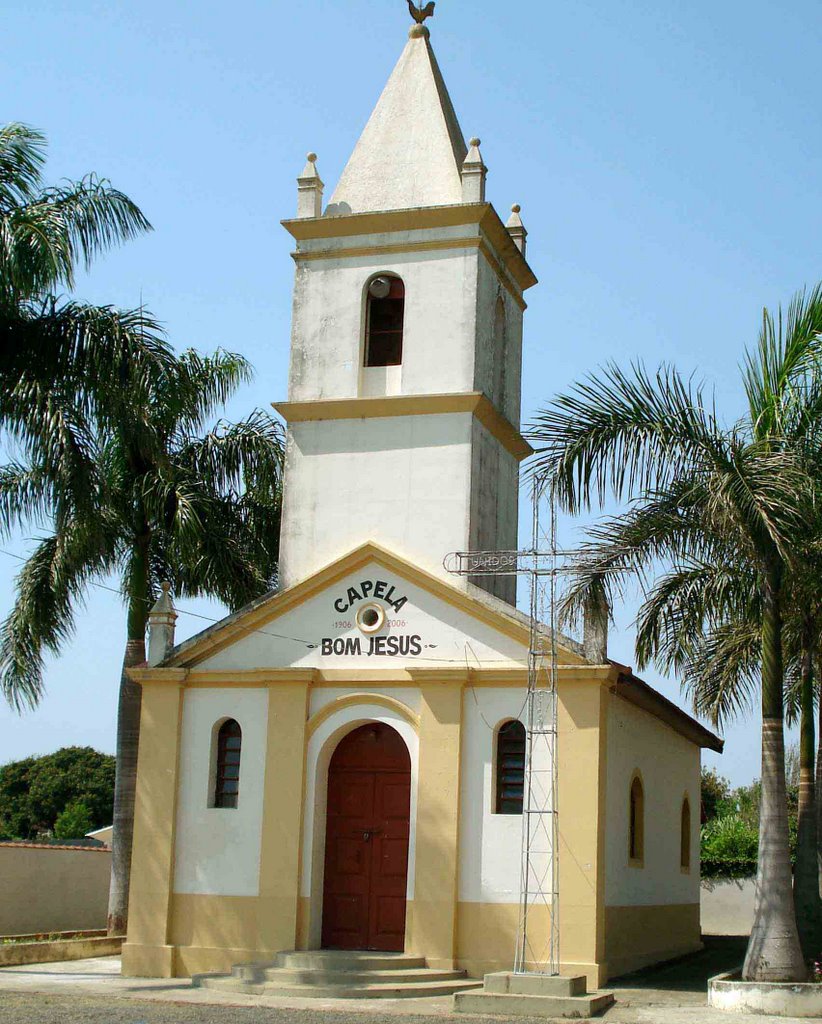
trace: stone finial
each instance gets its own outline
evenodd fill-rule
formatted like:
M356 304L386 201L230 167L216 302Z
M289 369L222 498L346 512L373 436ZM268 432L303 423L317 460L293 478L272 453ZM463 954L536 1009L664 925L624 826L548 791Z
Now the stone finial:
M322 213L322 199L324 185L316 168L317 155L310 151L307 155L307 162L301 174L297 179L298 189L297 218L313 218L320 217Z
M485 203L485 188L487 168L484 164L480 150L480 139L475 137L469 140L469 150L463 163L461 172L462 184L462 203Z
M177 616L170 593L170 583L164 581L161 586L162 593L148 614L148 666L155 666L164 661L168 654L174 646L175 640L175 625Z
M585 602L583 613L583 652L586 659L591 663L599 665L606 664L608 660L607 649L609 616L610 612L608 602L603 591L592 595Z
M511 215L506 223L506 227L512 239L524 257L525 256L527 231L524 226L520 216L521 207L518 203L511 206Z

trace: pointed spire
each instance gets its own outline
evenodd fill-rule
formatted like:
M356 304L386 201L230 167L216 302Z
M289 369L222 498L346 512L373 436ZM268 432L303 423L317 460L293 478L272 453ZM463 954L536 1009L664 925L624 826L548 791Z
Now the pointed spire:
M322 213L322 198L324 185L316 168L317 154L310 151L307 155L307 162L301 174L297 179L298 189L297 218L309 218L320 217Z
M170 583L164 581L161 586L162 590L161 595L150 611L148 618L148 626L149 638L147 660L150 667L162 663L174 646L175 638L175 625L177 616L170 593Z
M506 227L513 241L524 257L526 250L526 243L527 231L524 226L520 216L521 207L518 203L511 206L511 215L506 223Z
M479 138L473 137L469 142L469 149L462 166L462 203L485 203L485 189L487 169L484 163L479 149L481 142Z
M343 171L326 213L330 215L456 204L462 203L461 167L466 155L466 146L456 115L429 40L429 33L425 25L411 25L408 41Z

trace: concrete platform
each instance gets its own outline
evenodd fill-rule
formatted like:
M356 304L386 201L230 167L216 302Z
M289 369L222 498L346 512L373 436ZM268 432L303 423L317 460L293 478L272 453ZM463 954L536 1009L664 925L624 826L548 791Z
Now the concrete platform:
M585 976L553 976L533 974L516 974L512 972L495 972L485 976L483 990L458 993L453 1001L456 1012L490 1015L555 1018L561 1017L588 1018L601 1013L614 1003L615 998L612 992L587 993Z

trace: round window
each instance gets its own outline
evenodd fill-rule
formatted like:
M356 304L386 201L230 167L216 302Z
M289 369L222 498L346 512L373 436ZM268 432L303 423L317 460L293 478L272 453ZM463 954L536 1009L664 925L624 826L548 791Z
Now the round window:
M384 609L380 605L373 603L369 603L361 606L358 610L356 616L356 621L360 630L365 633L373 633L378 631L385 623L385 614Z

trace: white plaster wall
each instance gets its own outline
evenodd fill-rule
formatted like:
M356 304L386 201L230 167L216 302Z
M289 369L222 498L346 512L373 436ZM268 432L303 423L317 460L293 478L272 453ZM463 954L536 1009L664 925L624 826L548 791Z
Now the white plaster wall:
M364 703L346 707L331 715L317 729L310 738L306 755L306 780L304 802L300 895L304 897L317 896L311 901L309 928L309 940L312 948L319 944L321 931L328 773L328 768L334 751L342 738L358 726L371 722L382 722L394 728L401 736L409 750L411 765L410 825L408 859L407 899L413 899L414 885L419 747L417 731L398 713L379 704ZM390 690L391 696L398 696L398 691Z
M472 414L460 413L294 423L289 433L282 518L280 573L283 587L291 586L368 540L377 542L432 572L447 576L441 562L449 551L468 549L470 515Z
M187 689L184 697L181 728L180 771L175 847L174 891L180 893L240 896L258 896L268 707L268 691L264 688ZM210 808L212 777L212 737L215 724L228 718L236 719L242 730L239 797L237 808Z
M495 731L503 721L521 717L524 712L525 688L499 687L468 687L463 696L463 730L461 756L459 900L466 902L513 903L519 901L522 816L503 815L494 813L494 791Z
M332 584L320 593L200 662L198 668L206 671L280 667L367 669L373 670L422 666L466 666L525 667L527 651L524 645L374 562ZM376 600L385 607L388 621L378 635L419 636L421 649L418 656L369 656L367 642L354 623L356 607L341 614L334 602L345 598L349 587L359 587L363 580L382 581L394 589L395 596L408 598L398 613L384 601ZM322 654L322 638L360 639L361 653ZM351 625L338 627L340 620Z
M403 279L405 290L403 356L399 394L469 392L473 390L476 304L478 250L457 248L375 256L345 256L298 262L295 279L289 393L290 401L356 397L360 392L366 283L376 273L394 273ZM388 235L372 235L323 241L322 250L333 252L341 243L361 247L392 243L413 243L418 235L428 241L463 237L477 230L476 225L421 232L399 232Z
M500 281L496 272L485 259L481 259L477 266L476 352L474 390L483 391L495 404L511 423L518 427L520 423L523 311ZM502 351L498 351L499 341L495 336L496 307L498 299L502 301L505 313L505 325Z
M607 734L606 851L606 904L613 906L699 903L699 809L700 749L654 717L614 695L609 702ZM644 791L644 867L629 866L629 793L632 776L637 769L641 774ZM687 792L691 810L691 869L684 874L680 865L680 820L682 801Z
M703 935L730 935L749 936L753 926L754 917L756 878L738 879L702 880L700 890L700 927Z
M518 545L518 462L482 424L475 420L472 427L471 504L471 517L468 550L515 550ZM516 604L516 576L476 576L472 582L510 604Z

